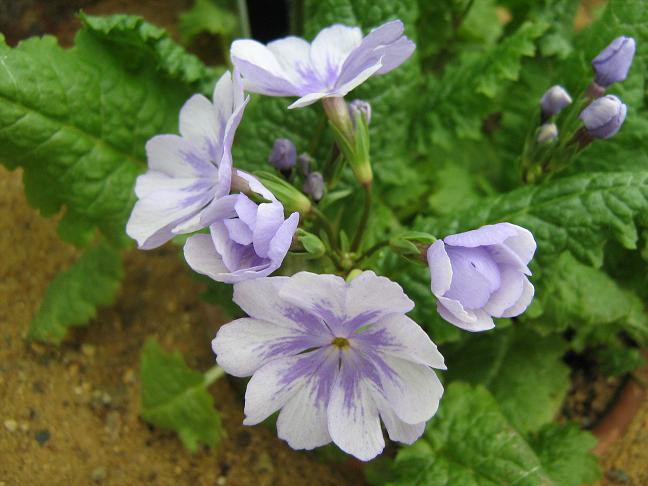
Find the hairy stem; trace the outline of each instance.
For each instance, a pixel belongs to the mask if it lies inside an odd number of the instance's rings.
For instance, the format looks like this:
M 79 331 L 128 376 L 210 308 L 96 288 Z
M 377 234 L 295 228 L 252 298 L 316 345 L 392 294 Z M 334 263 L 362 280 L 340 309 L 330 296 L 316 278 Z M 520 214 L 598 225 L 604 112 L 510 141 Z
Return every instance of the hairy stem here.
M 215 365 L 207 370 L 204 374 L 204 387 L 208 387 L 220 378 L 225 375 L 224 371 L 219 365 Z
M 372 202 L 372 188 L 371 184 L 363 185 L 364 191 L 364 199 L 363 212 L 356 232 L 351 246 L 351 252 L 355 252 L 360 248 L 369 219 Z

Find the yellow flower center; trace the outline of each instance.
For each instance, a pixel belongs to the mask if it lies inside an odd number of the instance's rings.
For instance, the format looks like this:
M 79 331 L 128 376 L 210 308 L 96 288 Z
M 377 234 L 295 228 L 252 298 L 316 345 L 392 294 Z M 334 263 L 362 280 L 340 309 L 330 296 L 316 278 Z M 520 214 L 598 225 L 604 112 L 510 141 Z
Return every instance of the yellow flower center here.
M 340 337 L 337 337 L 333 339 L 331 344 L 338 347 L 342 349 L 349 347 L 349 343 L 348 339 Z

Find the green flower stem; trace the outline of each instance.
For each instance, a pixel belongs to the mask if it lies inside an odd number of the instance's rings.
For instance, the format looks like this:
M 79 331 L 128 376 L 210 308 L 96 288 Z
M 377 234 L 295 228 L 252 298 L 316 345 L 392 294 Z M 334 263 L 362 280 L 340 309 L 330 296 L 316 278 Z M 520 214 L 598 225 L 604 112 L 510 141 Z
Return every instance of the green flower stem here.
M 364 201 L 363 212 L 356 232 L 353 241 L 351 245 L 351 252 L 356 252 L 360 248 L 368 222 L 370 214 L 372 202 L 372 188 L 371 184 L 363 185 L 364 191 Z
M 312 205 L 310 210 L 310 214 L 312 214 L 321 224 L 329 239 L 334 251 L 337 251 L 338 247 L 338 243 L 335 231 L 329 219 L 314 205 Z
M 383 248 L 387 247 L 390 243 L 389 240 L 384 240 L 375 244 L 369 248 L 357 258 L 357 262 L 362 263 L 366 259 L 370 257 L 375 253 Z
M 225 375 L 224 371 L 219 365 L 215 365 L 207 370 L 204 374 L 204 385 L 206 388 L 208 387 L 220 378 Z
M 241 33 L 244 38 L 251 38 L 251 31 L 249 18 L 246 0 L 237 0 L 237 7 L 239 15 L 241 26 Z

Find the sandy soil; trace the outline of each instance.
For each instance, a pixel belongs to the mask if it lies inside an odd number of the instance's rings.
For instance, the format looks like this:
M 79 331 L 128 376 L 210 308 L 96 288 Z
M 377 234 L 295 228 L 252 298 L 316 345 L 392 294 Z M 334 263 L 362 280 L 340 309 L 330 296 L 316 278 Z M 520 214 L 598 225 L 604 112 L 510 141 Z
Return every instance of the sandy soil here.
M 228 436 L 217 450 L 203 450 L 194 455 L 187 453 L 173 434 L 157 431 L 138 419 L 139 396 L 138 363 L 140 349 L 147 336 L 155 336 L 165 348 L 181 350 L 190 366 L 204 370 L 214 363 L 209 343 L 219 323 L 207 318 L 206 306 L 198 300 L 202 285 L 194 281 L 173 247 L 147 253 L 132 251 L 126 256 L 123 289 L 115 308 L 101 311 L 88 328 L 77 329 L 60 348 L 28 343 L 23 336 L 50 279 L 74 260 L 77 250 L 57 240 L 54 221 L 41 218 L 25 201 L 20 175 L 0 168 L 0 329 L 0 486 L 79 485 L 98 483 L 109 485 L 326 485 L 363 484 L 360 472 L 346 464 L 318 462 L 312 453 L 296 453 L 276 438 L 275 431 L 263 426 L 243 427 L 239 385 L 224 378 L 211 387 L 217 408 L 221 411 Z

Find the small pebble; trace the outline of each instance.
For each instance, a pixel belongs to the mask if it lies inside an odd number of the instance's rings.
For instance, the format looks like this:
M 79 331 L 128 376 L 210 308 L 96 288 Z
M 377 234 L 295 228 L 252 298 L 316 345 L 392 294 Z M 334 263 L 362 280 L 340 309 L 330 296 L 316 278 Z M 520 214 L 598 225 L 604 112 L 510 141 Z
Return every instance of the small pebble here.
M 611 480 L 618 483 L 627 484 L 631 482 L 630 478 L 624 470 L 616 468 L 611 468 L 613 469 L 608 470 L 606 476 Z
M 35 433 L 35 438 L 37 442 L 41 445 L 44 445 L 50 438 L 50 432 L 47 430 L 40 430 Z
M 226 477 L 222 476 L 219 476 L 217 479 L 217 485 L 219 486 L 223 486 L 225 485 L 227 480 Z
M 4 421 L 4 425 L 6 429 L 10 432 L 14 432 L 16 431 L 18 427 L 18 423 L 14 420 L 10 419 Z
M 96 350 L 96 349 L 93 345 L 89 344 L 83 344 L 81 347 L 81 351 L 86 357 L 90 358 L 94 357 Z
M 98 467 L 93 470 L 91 474 L 91 478 L 94 482 L 99 483 L 103 482 L 106 479 L 107 475 L 107 469 L 104 467 Z
M 135 383 L 136 379 L 135 378 L 135 373 L 133 369 L 129 367 L 124 373 L 122 377 L 122 380 L 124 384 L 131 384 Z

